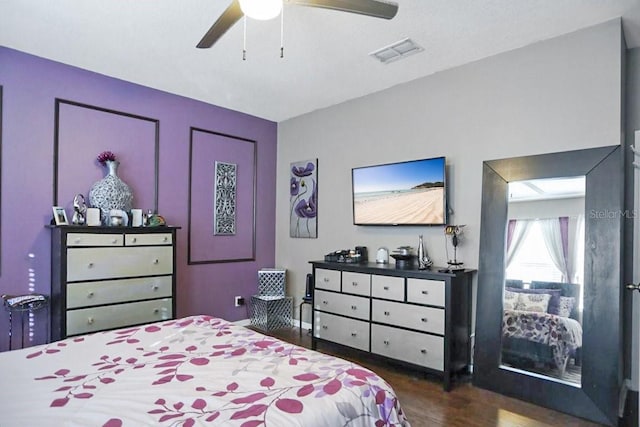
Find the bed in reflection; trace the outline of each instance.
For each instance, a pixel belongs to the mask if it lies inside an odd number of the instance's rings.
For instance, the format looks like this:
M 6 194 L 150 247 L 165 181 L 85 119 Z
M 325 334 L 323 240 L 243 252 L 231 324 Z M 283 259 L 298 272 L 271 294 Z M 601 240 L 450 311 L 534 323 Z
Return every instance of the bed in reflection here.
M 249 426 L 347 426 L 351 427 L 386 426 L 409 426 L 391 387 L 376 374 L 354 363 L 287 343 L 220 319 L 206 316 L 194 316 L 181 319 L 70 338 L 49 344 L 0 354 L 0 398 L 3 403 L 2 427 L 47 425 L 86 426 L 185 426 L 200 425 Z
M 580 382 L 580 356 L 582 344 L 582 330 L 579 307 L 580 284 L 532 281 L 529 288 L 524 288 L 521 281 L 508 280 L 504 291 L 504 308 L 502 328 L 502 364 L 543 374 L 573 382 Z

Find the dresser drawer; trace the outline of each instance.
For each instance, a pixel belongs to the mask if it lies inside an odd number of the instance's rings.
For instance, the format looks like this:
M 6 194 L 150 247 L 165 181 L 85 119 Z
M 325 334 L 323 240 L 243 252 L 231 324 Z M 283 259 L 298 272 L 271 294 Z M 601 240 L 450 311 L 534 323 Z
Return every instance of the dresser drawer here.
M 371 352 L 381 355 L 437 370 L 444 371 L 444 338 L 436 336 L 379 325 L 372 325 L 371 330 Z
M 332 290 L 338 292 L 341 290 L 340 284 L 341 272 L 336 270 L 315 269 L 315 288 L 322 289 Z
M 173 318 L 171 297 L 163 299 L 98 307 L 72 310 L 66 312 L 67 327 L 67 335 L 74 335 L 91 332 L 116 328 L 124 326 L 140 324 L 163 320 L 167 320 Z
M 67 285 L 67 309 L 131 301 L 168 297 L 172 297 L 172 276 L 161 276 L 159 277 L 154 277 L 131 279 L 126 279 L 107 281 L 71 283 Z
M 68 233 L 66 237 L 68 247 L 83 246 L 123 246 L 124 238 L 122 234 L 109 234 L 87 233 Z
M 367 274 L 351 272 L 342 272 L 342 292 L 356 294 L 366 296 L 370 296 L 371 291 L 370 286 L 371 276 Z
M 371 296 L 375 298 L 380 298 L 400 301 L 404 301 L 405 297 L 404 282 L 404 278 L 398 277 L 376 275 L 372 275 L 371 280 Z
M 69 248 L 67 252 L 67 282 L 126 277 L 136 277 L 154 275 L 168 275 L 173 273 L 173 248 L 169 246 L 145 247 L 97 248 Z
M 431 305 L 445 307 L 445 282 L 437 280 L 419 279 L 409 278 L 407 281 L 407 301 L 415 303 Z
M 314 329 L 314 337 L 323 339 L 369 352 L 369 323 L 364 321 L 350 319 L 320 312 L 315 312 Z
M 361 319 L 368 320 L 370 312 L 368 298 L 337 293 L 328 292 L 320 290 L 316 290 L 314 296 L 314 309 Z
M 445 322 L 444 309 L 418 306 L 379 300 L 373 300 L 372 305 L 372 321 L 394 326 L 399 326 L 412 329 L 439 334 L 444 334 L 444 324 Z
M 133 233 L 131 234 L 125 234 L 125 246 L 161 245 L 172 245 L 172 233 L 151 233 L 139 234 Z

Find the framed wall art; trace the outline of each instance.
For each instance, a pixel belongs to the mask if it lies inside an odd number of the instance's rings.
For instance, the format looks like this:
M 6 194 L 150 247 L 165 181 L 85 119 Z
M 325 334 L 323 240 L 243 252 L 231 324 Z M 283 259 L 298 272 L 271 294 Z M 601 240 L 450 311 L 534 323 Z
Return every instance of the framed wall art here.
M 236 198 L 237 176 L 237 164 L 215 161 L 215 168 L 214 199 L 214 235 L 235 235 L 236 231 Z
M 290 222 L 290 237 L 295 238 L 317 238 L 318 187 L 317 171 L 318 165 L 317 159 L 308 160 L 290 163 L 290 204 L 289 208 Z

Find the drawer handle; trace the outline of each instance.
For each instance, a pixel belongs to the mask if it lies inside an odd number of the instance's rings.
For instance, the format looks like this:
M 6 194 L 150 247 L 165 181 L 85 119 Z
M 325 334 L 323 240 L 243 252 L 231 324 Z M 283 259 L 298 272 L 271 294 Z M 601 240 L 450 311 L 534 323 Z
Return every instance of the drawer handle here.
M 328 326 L 324 325 L 322 325 L 322 329 L 327 330 L 328 328 Z
M 330 282 L 329 281 L 329 279 L 325 277 L 324 279 L 323 277 L 323 281 L 326 283 Z
M 422 349 L 419 351 L 423 354 L 427 354 L 427 350 L 426 349 Z
M 353 287 L 354 286 L 358 286 L 358 282 L 352 282 Z
M 87 320 L 87 324 L 92 325 L 94 322 L 94 318 L 90 317 Z
M 94 296 L 94 292 L 90 292 L 87 294 L 87 298 L 93 298 Z
M 156 307 L 153 311 L 154 314 L 158 314 L 160 310 L 157 308 Z
M 113 239 L 112 242 L 114 244 L 115 244 L 119 241 L 117 239 Z
M 383 343 L 388 346 L 389 344 L 390 346 L 390 342 L 388 340 L 384 340 Z
M 388 311 L 384 311 L 384 315 L 387 316 L 391 315 L 390 314 L 390 312 Z
M 163 239 L 163 242 L 167 242 L 168 241 L 168 237 L 165 236 Z
M 153 264 L 156 265 L 159 263 L 159 259 L 154 259 Z
M 153 284 L 155 285 L 152 285 L 152 289 L 153 291 L 157 291 L 159 290 L 159 286 L 157 284 Z
M 132 243 L 136 243 L 137 242 L 137 238 L 135 237 L 133 238 L 132 239 Z
M 88 268 L 92 268 L 94 267 L 94 263 L 90 262 L 89 264 L 88 262 Z
M 382 288 L 386 291 L 390 290 L 389 289 L 389 286 L 385 286 Z
M 428 295 L 429 294 L 428 290 L 422 290 L 422 292 L 420 292 L 424 295 Z
M 328 301 L 324 300 L 321 302 L 325 305 L 329 304 L 328 303 Z
M 426 323 L 428 320 L 428 319 L 423 317 L 422 319 L 421 317 L 421 321 Z
M 357 306 L 353 305 L 351 307 L 352 310 L 357 310 Z
M 82 241 L 81 240 L 80 238 L 76 238 L 74 242 L 74 243 L 78 244 Z
M 356 337 L 357 335 L 357 333 L 356 332 L 352 332 L 351 335 L 352 337 Z

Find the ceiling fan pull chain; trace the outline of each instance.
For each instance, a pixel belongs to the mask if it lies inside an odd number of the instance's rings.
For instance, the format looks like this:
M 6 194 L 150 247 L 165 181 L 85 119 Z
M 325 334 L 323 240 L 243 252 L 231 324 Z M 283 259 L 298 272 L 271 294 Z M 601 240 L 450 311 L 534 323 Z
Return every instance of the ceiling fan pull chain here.
M 246 60 L 246 40 L 247 36 L 246 35 L 247 23 L 247 19 L 246 15 L 244 15 L 243 24 L 243 61 Z
M 284 4 L 281 11 L 281 41 L 280 54 L 280 58 L 283 58 L 284 56 Z

